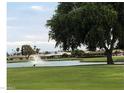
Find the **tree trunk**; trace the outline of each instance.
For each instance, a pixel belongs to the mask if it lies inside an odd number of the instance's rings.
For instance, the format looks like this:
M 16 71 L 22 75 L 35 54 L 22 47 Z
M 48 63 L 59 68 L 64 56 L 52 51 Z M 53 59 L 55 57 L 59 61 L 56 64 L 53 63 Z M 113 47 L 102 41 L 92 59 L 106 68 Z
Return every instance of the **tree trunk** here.
M 108 50 L 110 51 L 106 51 L 107 59 L 107 64 L 114 64 L 112 57 L 112 51 Z

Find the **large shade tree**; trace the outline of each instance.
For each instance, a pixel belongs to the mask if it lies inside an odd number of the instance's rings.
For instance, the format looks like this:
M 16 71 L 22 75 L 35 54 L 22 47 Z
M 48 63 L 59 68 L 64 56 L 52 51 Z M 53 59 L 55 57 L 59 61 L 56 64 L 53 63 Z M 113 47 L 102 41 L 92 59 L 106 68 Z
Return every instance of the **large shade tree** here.
M 54 39 L 56 42 L 56 46 L 60 45 L 65 50 L 69 50 L 67 49 L 72 48 L 73 51 L 75 49 L 82 44 L 85 44 L 89 50 L 94 50 L 98 47 L 99 48 L 104 48 L 107 58 L 107 63 L 110 64 L 114 64 L 112 58 L 112 52 L 116 45 L 120 48 L 123 49 L 124 47 L 124 42 L 123 44 L 124 36 L 124 3 L 76 3 L 72 2 L 74 3 L 60 3 L 58 6 L 58 10 L 57 8 L 56 13 L 51 20 L 48 20 L 47 25 L 48 26 L 49 26 L 51 30 L 49 34 L 50 38 Z

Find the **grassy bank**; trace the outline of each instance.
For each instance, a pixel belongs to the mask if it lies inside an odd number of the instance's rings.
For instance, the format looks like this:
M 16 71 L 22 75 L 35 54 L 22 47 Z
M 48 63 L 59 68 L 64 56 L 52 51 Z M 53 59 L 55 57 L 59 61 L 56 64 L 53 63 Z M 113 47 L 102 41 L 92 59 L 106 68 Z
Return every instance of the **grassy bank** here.
M 33 68 L 11 68 L 7 69 L 7 85 L 8 89 L 85 89 L 89 90 L 91 89 L 95 90 L 103 89 L 101 90 L 107 89 L 105 90 L 112 89 L 124 89 L 124 65 L 95 65 L 91 66 L 81 66 L 63 67 L 51 67 Z
M 46 60 L 53 61 L 57 61 L 55 60 L 62 61 L 66 60 L 64 61 L 69 60 L 80 60 L 82 62 L 106 62 L 107 61 L 106 57 L 96 57 L 92 58 L 64 58 L 52 59 L 48 59 Z M 113 56 L 113 61 L 124 61 L 124 56 Z
M 80 60 L 82 62 L 106 62 L 106 60 L 107 62 L 106 57 L 97 57 L 93 58 L 56 58 L 50 59 L 46 59 L 44 60 L 51 61 L 61 61 L 74 60 Z M 123 61 L 124 63 L 124 56 L 113 56 L 113 60 L 116 61 Z M 11 61 L 7 61 L 8 63 L 21 62 L 27 62 L 29 60 L 15 60 Z

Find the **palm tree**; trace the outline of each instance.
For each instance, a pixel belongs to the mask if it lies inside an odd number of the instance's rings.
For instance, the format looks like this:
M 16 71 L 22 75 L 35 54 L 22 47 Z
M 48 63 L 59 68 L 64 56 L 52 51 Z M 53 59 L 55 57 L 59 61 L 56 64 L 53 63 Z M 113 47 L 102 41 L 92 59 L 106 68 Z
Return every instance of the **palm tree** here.
M 17 54 L 18 56 L 18 54 L 20 50 L 21 49 L 17 47 L 16 50 Z

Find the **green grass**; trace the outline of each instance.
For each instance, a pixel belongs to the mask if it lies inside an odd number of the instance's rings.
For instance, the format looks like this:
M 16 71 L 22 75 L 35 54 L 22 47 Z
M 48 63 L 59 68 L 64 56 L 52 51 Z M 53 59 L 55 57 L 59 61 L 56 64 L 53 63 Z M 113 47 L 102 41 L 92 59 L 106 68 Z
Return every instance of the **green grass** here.
M 106 62 L 107 60 L 107 58 L 105 57 L 99 57 L 95 58 L 85 58 L 80 61 L 84 62 L 82 61 L 89 62 Z M 113 61 L 117 61 L 115 62 L 120 61 L 124 61 L 124 56 L 113 56 Z
M 72 89 L 79 90 L 77 89 L 86 90 L 108 90 L 112 89 L 116 90 L 120 90 L 124 89 L 124 65 L 91 65 L 89 66 L 80 66 L 62 67 L 50 67 L 32 68 L 8 68 L 7 71 L 7 85 L 8 89 L 57 89 L 67 90 Z
M 60 58 L 56 59 L 58 58 L 54 59 L 48 59 L 48 61 L 54 61 L 58 60 L 59 61 L 72 60 L 80 60 L 82 62 L 106 62 L 107 61 L 106 57 L 97 57 L 93 58 Z M 124 56 L 113 56 L 113 61 L 124 61 Z

